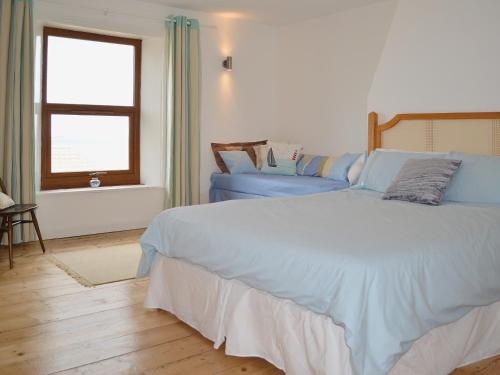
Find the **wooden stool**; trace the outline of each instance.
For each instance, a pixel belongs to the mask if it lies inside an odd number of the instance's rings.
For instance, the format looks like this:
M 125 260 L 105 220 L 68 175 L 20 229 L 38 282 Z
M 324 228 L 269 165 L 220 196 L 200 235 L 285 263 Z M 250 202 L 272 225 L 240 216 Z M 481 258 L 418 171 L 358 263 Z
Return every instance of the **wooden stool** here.
M 35 210 L 39 207 L 35 204 L 16 204 L 0 211 L 0 217 L 3 219 L 0 227 L 0 245 L 6 231 L 8 235 L 9 264 L 11 270 L 13 267 L 13 229 L 16 225 L 29 223 L 33 223 L 41 246 L 44 254 L 45 252 L 45 248 L 35 213 Z M 22 218 L 14 219 L 15 216 L 19 216 L 29 212 L 31 216 L 31 220 L 23 220 Z M 0 188 L 3 193 L 7 194 L 6 188 L 1 178 L 0 180 Z

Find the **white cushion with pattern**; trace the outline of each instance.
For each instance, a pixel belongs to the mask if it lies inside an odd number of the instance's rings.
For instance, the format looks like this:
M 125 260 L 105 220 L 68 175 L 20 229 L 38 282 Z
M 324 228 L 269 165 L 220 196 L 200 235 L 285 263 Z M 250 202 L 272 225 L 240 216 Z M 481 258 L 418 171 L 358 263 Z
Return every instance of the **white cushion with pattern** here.
M 7 208 L 14 205 L 15 203 L 9 196 L 1 192 L 0 193 L 0 210 Z

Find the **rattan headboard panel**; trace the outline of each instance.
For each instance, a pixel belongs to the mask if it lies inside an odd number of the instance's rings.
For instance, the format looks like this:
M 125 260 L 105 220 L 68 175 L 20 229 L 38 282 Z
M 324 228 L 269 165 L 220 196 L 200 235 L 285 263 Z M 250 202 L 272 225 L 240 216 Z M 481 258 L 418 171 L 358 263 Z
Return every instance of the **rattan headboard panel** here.
M 369 118 L 369 152 L 377 148 L 400 149 L 410 151 L 430 151 L 441 152 L 458 151 L 475 154 L 496 155 L 500 156 L 500 113 L 494 112 L 482 113 L 475 113 L 399 114 L 387 123 L 378 125 L 376 113 L 370 113 Z

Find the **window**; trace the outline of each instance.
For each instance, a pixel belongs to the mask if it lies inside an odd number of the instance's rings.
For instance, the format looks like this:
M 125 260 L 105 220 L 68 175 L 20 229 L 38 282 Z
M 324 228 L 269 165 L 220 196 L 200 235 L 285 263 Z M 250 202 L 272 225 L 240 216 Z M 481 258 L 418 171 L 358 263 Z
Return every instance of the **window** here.
M 89 186 L 90 172 L 105 172 L 100 178 L 104 186 L 115 185 L 138 184 L 140 180 L 139 157 L 140 113 L 141 40 L 125 38 L 55 28 L 44 27 L 44 36 L 42 94 L 42 119 L 41 186 L 42 190 Z

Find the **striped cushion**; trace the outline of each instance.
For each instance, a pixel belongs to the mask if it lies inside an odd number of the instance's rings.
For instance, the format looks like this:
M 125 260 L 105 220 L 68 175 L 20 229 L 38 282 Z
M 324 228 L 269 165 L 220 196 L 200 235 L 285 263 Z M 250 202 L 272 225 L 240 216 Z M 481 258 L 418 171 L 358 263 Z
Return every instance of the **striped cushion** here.
M 297 165 L 297 175 L 320 177 L 326 177 L 328 176 L 333 165 L 337 158 L 332 156 L 304 155 L 303 154 Z

